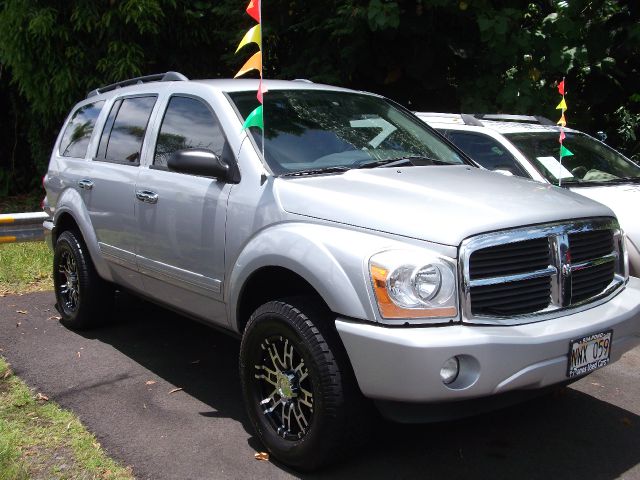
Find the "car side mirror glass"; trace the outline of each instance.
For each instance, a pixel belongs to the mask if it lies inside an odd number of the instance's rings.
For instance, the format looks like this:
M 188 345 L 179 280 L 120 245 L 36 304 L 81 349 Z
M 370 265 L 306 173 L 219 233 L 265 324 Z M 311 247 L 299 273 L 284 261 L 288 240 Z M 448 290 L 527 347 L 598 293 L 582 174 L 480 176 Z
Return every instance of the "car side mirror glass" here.
M 205 149 L 187 149 L 177 151 L 171 154 L 167 161 L 167 165 L 169 170 L 182 173 L 216 178 L 220 180 L 225 181 L 229 178 L 231 169 L 229 164 L 212 151 Z

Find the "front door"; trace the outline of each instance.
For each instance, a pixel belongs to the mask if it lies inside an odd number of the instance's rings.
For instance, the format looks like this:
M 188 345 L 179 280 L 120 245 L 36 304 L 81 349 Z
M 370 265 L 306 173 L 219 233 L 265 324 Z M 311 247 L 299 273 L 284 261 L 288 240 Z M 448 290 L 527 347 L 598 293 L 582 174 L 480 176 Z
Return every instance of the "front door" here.
M 136 184 L 138 228 L 138 263 L 146 293 L 152 297 L 186 312 L 219 324 L 227 324 L 222 297 L 224 270 L 226 207 L 231 185 L 215 179 L 173 172 L 167 169 L 167 159 L 174 151 L 192 148 L 208 149 L 231 162 L 235 162 L 215 114 L 204 100 L 188 96 L 173 95 L 169 100 L 160 126 L 152 164 L 147 168 L 142 168 Z

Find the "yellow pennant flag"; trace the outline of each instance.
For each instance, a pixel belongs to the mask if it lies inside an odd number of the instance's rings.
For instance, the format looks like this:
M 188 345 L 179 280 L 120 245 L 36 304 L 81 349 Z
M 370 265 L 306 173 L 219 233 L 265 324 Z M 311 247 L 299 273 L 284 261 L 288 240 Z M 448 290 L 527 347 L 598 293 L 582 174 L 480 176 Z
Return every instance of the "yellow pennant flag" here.
M 237 48 L 236 53 L 244 46 L 250 43 L 255 43 L 259 46 L 260 50 L 262 46 L 261 43 L 261 25 L 259 24 L 251 28 L 244 36 Z
M 262 52 L 258 51 L 245 63 L 234 77 L 236 78 L 245 74 L 252 70 L 258 70 L 262 75 Z
M 561 101 L 557 107 L 556 108 L 556 109 L 560 109 L 563 111 L 567 110 L 567 105 L 565 101 L 564 96 Z
M 564 113 L 562 113 L 562 115 L 560 119 L 557 123 L 557 124 L 563 126 L 561 127 L 566 127 L 566 119 Z

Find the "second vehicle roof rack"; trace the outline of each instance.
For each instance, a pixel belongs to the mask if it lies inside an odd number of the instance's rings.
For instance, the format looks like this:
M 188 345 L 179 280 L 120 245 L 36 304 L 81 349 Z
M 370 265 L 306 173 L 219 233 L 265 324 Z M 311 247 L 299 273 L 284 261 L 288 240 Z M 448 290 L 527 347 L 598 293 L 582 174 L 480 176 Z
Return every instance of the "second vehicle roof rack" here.
M 111 91 L 120 88 L 133 85 L 154 82 L 181 81 L 188 81 L 188 78 L 184 75 L 178 72 L 169 71 L 169 72 L 138 77 L 126 80 L 95 89 L 88 93 L 87 98 Z
M 557 125 L 553 121 L 545 117 L 537 115 L 524 115 L 502 114 L 475 114 L 474 117 L 481 120 L 506 121 L 518 122 L 527 123 L 533 123 L 543 125 Z

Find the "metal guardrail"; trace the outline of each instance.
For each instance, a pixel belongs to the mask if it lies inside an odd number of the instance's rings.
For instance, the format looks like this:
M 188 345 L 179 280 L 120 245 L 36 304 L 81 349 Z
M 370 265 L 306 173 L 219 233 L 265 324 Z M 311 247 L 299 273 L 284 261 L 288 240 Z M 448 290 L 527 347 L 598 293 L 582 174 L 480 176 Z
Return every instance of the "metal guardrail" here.
M 44 212 L 28 212 L 30 213 L 4 214 L 0 214 L 0 244 L 9 243 L 40 241 L 44 240 L 43 222 L 50 217 Z

